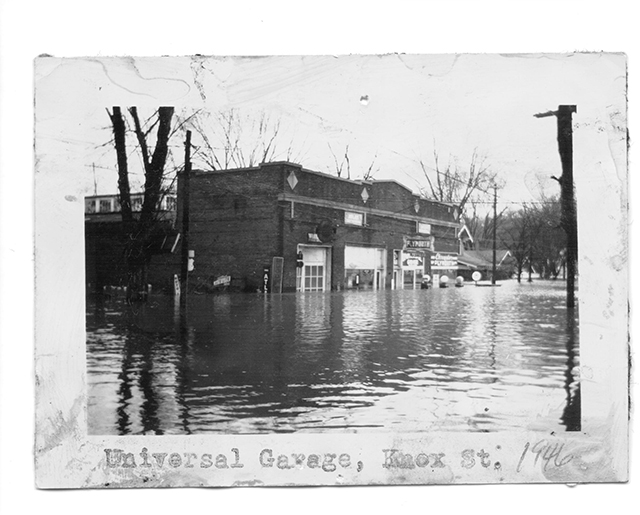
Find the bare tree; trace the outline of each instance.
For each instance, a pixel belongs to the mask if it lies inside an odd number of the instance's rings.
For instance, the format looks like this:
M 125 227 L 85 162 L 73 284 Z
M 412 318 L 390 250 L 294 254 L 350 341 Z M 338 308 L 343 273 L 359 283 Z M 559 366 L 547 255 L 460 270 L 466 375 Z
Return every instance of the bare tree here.
M 282 139 L 280 119 L 272 119 L 267 113 L 263 112 L 257 114 L 239 112 L 236 108 L 218 113 L 213 113 L 202 111 L 191 117 L 190 124 L 200 141 L 193 157 L 194 161 L 202 160 L 207 168 L 214 170 L 224 170 L 232 168 L 243 168 L 256 166 L 262 163 L 276 161 L 281 155 L 288 160 L 295 159 L 292 139 L 287 148 L 280 149 Z
M 532 239 L 533 259 L 542 277 L 546 279 L 556 279 L 561 271 L 566 259 L 567 237 L 562 225 L 562 208 L 559 196 L 550 197 L 542 197 L 537 205 L 534 222 L 537 233 Z
M 517 282 L 521 282 L 521 276 L 524 271 L 527 260 L 531 258 L 532 252 L 533 237 L 536 236 L 537 230 L 535 215 L 535 207 L 525 203 L 518 210 L 509 212 L 506 214 L 503 226 L 501 230 L 500 238 L 502 245 L 509 249 L 514 259 L 517 278 Z
M 158 210 L 163 191 L 163 184 L 169 147 L 168 143 L 171 133 L 171 123 L 174 112 L 174 107 L 160 107 L 152 117 L 154 121 L 145 129 L 140 120 L 136 106 L 129 108 L 129 114 L 133 122 L 133 129 L 143 166 L 145 179 L 142 205 L 139 216 L 134 216 L 134 211 L 132 207 L 127 148 L 127 120 L 119 106 L 114 106 L 111 112 L 107 111 L 112 124 L 117 161 L 118 177 L 118 187 L 125 242 L 125 259 L 127 267 L 127 295 L 130 300 L 143 290 L 146 284 L 146 270 L 152 255 L 152 239 L 158 217 Z M 155 144 L 153 152 L 150 148 L 149 137 L 155 128 Z
M 372 160 L 367 170 L 363 175 L 363 180 L 368 181 L 373 179 L 374 174 L 379 170 L 379 167 L 374 170 L 374 165 L 377 158 L 377 153 Z
M 475 250 L 485 250 L 491 248 L 493 237 L 493 214 L 486 210 L 483 215 L 478 212 L 478 202 L 471 200 L 467 205 L 467 214 L 464 218 L 464 222 L 474 241 L 473 246 Z M 497 230 L 500 230 L 505 217 L 506 207 L 499 211 L 496 217 Z
M 484 158 L 479 155 L 477 149 L 473 151 L 468 168 L 464 169 L 454 160 L 450 157 L 446 165 L 442 168 L 437 150 L 434 150 L 434 158 L 435 168 L 429 168 L 422 159 L 419 162 L 427 182 L 428 188 L 422 188 L 422 194 L 433 199 L 454 204 L 458 206 L 460 212 L 463 213 L 467 204 L 477 192 L 486 192 L 495 179 L 495 174 L 491 171 Z
M 516 269 L 519 281 L 522 273 L 528 268 L 529 276 L 528 281 L 531 282 L 533 269 L 537 270 L 542 278 L 549 279 L 556 279 L 565 265 L 567 240 L 561 225 L 561 210 L 559 198 L 555 196 L 548 197 L 542 194 L 537 201 L 530 203 L 524 203 L 519 209 L 507 213 L 500 230 L 500 241 L 511 251 L 516 263 Z
M 342 177 L 342 173 L 345 163 L 347 166 L 347 178 L 350 179 L 350 162 L 348 152 L 349 154 L 349 143 L 345 147 L 344 155 L 339 164 L 337 157 L 330 144 L 328 143 L 329 149 L 334 159 L 335 166 L 335 170 L 338 177 Z

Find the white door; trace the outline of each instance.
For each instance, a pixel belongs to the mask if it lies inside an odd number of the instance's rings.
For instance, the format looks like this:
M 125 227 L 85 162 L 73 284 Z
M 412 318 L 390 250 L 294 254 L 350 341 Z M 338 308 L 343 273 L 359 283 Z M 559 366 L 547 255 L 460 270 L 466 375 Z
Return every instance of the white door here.
M 326 264 L 327 258 L 327 249 L 322 247 L 301 246 L 300 249 L 303 255 L 303 261 L 304 265 L 300 270 L 300 280 L 298 290 L 312 292 L 322 292 L 326 290 L 326 284 L 327 268 Z

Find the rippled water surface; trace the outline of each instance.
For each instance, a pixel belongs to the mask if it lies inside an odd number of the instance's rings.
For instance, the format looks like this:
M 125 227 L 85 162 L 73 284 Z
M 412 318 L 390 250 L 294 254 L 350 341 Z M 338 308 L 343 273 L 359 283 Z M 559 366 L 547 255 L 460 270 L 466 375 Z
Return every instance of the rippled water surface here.
M 89 392 L 89 433 L 94 434 L 186 434 L 209 433 L 422 431 L 498 431 L 529 428 L 562 431 L 579 429 L 580 401 L 574 371 L 578 363 L 577 316 L 564 307 L 564 283 L 520 284 L 508 281 L 497 288 L 466 287 L 429 290 L 398 290 L 275 295 L 243 294 L 190 296 L 188 318 L 182 321 L 171 297 L 151 297 L 147 304 L 130 307 L 117 298 L 98 303 L 90 300 L 87 307 L 87 353 Z

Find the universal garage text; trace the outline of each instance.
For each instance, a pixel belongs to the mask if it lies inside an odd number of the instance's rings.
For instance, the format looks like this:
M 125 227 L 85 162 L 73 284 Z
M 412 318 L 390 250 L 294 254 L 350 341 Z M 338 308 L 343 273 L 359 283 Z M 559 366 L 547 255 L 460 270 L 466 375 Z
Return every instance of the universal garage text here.
M 144 446 L 138 454 L 125 452 L 121 449 L 104 449 L 107 468 L 167 468 L 171 469 L 186 468 L 194 468 L 239 469 L 245 466 L 241 458 L 239 448 L 231 448 L 229 453 L 222 453 L 216 454 L 208 453 L 198 454 L 190 452 L 179 453 L 151 452 Z M 346 469 L 356 467 L 359 472 L 363 466 L 362 461 L 352 465 L 351 455 L 344 453 L 322 453 L 305 455 L 301 453 L 279 454 L 270 449 L 265 448 L 261 450 L 257 458 L 259 465 L 264 468 L 293 469 L 307 468 L 312 469 L 320 469 L 326 472 L 333 472 L 339 468 Z

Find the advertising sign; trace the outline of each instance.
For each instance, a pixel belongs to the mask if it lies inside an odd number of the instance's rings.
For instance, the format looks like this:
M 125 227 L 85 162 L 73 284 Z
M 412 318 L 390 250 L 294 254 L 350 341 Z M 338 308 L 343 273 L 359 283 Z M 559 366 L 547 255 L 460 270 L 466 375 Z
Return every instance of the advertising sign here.
M 409 249 L 413 248 L 418 249 L 432 249 L 432 243 L 431 239 L 407 239 L 405 244 L 405 248 Z
M 424 264 L 424 254 L 417 252 L 402 252 L 402 264 L 403 268 L 423 268 Z
M 431 256 L 431 270 L 446 270 L 457 269 L 457 254 L 451 254 L 437 253 Z

